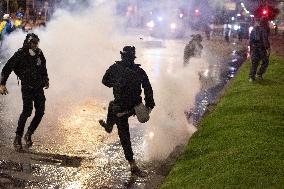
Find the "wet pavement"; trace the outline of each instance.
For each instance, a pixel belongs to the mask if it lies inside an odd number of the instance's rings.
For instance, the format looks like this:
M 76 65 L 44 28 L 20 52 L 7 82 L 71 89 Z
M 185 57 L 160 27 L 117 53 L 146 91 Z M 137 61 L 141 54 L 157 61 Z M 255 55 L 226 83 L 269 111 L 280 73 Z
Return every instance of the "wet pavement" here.
M 215 78 L 215 81 L 211 85 L 207 86 L 199 92 L 196 96 L 195 106 L 191 110 L 191 111 L 187 113 L 187 117 L 192 121 L 194 125 L 197 125 L 201 117 L 209 110 L 208 106 L 214 106 L 221 92 L 224 87 L 229 81 L 231 79 L 235 77 L 239 68 L 243 64 L 247 57 L 247 52 L 244 47 L 240 49 L 237 44 L 237 42 L 232 42 L 231 52 L 228 56 L 223 58 L 220 62 L 215 63 L 210 71 L 210 77 L 207 73 L 206 76 L 201 77 L 201 81 L 202 79 L 205 84 L 209 79 Z
M 182 151 L 184 146 L 177 146 L 166 160 L 145 160 L 145 137 L 149 134 L 148 129 L 149 125 L 142 125 L 134 118 L 130 118 L 130 131 L 135 159 L 143 170 L 147 173 L 147 177 L 141 178 L 131 175 L 120 144 L 118 138 L 116 128 L 111 134 L 107 134 L 98 124 L 98 120 L 105 117 L 108 101 L 89 97 L 82 99 L 64 98 L 62 103 L 48 105 L 45 117 L 33 137 L 35 145 L 29 150 L 25 149 L 22 153 L 14 152 L 12 144 L 17 121 L 20 111 L 18 107 L 21 103 L 19 89 L 15 83 L 9 86 L 10 93 L 6 98 L 0 97 L 0 147 L 1 151 L 0 160 L 0 188 L 46 188 L 55 189 L 64 188 L 68 189 L 107 188 L 155 188 L 169 172 L 171 166 Z M 239 55 L 236 50 L 231 56 L 220 59 L 211 59 L 208 69 L 203 70 L 201 74 L 202 87 L 195 99 L 193 105 L 184 110 L 187 114 L 189 123 L 195 124 L 205 112 L 208 105 L 213 103 L 222 88 L 237 70 L 239 63 L 243 61 L 243 54 Z M 143 62 L 143 67 L 149 75 L 154 87 L 158 84 L 158 79 L 163 72 L 174 73 L 182 68 L 184 41 L 172 40 L 165 41 L 155 40 L 149 40 L 145 38 L 140 44 L 142 49 L 138 55 L 138 61 Z

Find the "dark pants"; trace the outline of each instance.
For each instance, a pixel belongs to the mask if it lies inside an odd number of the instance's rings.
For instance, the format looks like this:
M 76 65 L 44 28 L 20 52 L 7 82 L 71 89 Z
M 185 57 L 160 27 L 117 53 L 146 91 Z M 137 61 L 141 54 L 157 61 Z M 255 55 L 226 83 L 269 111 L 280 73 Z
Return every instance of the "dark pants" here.
M 22 86 L 22 90 L 21 88 L 22 93 L 23 105 L 23 110 L 19 118 L 18 122 L 18 126 L 16 132 L 16 134 L 22 137 L 24 132 L 24 129 L 27 119 L 31 116 L 33 108 L 33 104 L 34 102 L 35 111 L 35 115 L 28 129 L 28 131 L 32 134 L 34 133 L 38 126 L 44 114 L 45 108 L 45 100 L 44 90 L 41 88 L 37 88 L 37 89 L 29 87 L 30 86 Z
M 265 49 L 252 49 L 251 58 L 251 64 L 249 76 L 250 78 L 255 79 L 255 76 L 256 74 L 262 76 L 266 71 L 268 67 L 269 63 L 269 57 L 268 57 Z M 259 65 L 260 61 L 262 61 L 261 65 L 258 71 L 257 70 L 257 69 Z
M 117 125 L 118 133 L 120 140 L 124 153 L 126 160 L 129 160 L 127 161 L 131 162 L 134 160 L 133 157 L 133 149 L 132 151 L 130 136 L 128 119 L 132 114 L 133 116 L 133 111 L 130 111 L 128 114 L 121 117 L 118 117 L 117 118 L 116 113 L 123 112 L 118 105 L 116 105 L 112 100 L 109 104 L 107 116 L 107 123 L 108 127 L 113 127 L 115 123 Z

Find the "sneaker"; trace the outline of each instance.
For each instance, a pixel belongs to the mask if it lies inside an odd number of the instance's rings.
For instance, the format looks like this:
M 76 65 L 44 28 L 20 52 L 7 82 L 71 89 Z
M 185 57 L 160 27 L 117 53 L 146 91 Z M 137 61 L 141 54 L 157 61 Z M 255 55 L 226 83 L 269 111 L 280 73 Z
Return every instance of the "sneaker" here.
M 131 163 L 130 164 L 131 169 L 130 167 L 131 174 L 139 177 L 146 177 L 147 176 L 146 172 L 145 172 L 140 169 L 139 168 L 136 164 L 135 162 Z
M 259 80 L 263 80 L 263 79 L 262 75 L 257 75 L 257 79 Z
M 24 139 L 26 143 L 26 147 L 29 148 L 33 145 L 33 143 L 31 139 L 32 134 L 29 132 L 27 132 L 24 137 Z
M 111 133 L 113 128 L 114 127 L 109 126 L 104 120 L 99 120 L 99 124 L 104 128 L 107 133 Z
M 249 82 L 252 82 L 256 79 L 251 78 L 249 78 Z
M 16 151 L 18 151 L 22 150 L 22 144 L 21 139 L 22 137 L 18 135 L 17 134 L 14 140 L 13 145 Z

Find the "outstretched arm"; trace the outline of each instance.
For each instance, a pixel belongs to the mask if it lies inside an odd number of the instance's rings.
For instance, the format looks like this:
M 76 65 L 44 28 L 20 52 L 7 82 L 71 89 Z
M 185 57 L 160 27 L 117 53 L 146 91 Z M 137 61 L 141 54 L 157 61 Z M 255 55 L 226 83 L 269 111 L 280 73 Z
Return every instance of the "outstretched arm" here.
M 8 91 L 5 85 L 6 85 L 7 80 L 12 71 L 13 71 L 15 63 L 18 61 L 17 55 L 15 53 L 7 62 L 3 68 L 1 73 L 0 80 L 0 94 L 4 95 L 8 94 Z

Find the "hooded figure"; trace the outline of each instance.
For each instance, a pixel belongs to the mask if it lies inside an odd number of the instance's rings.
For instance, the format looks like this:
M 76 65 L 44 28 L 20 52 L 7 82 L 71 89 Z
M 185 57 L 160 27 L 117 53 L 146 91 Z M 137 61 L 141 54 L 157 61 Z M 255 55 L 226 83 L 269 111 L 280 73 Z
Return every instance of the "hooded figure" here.
M 104 85 L 110 88 L 113 88 L 113 92 L 114 100 L 109 103 L 107 119 L 106 122 L 102 120 L 99 121 L 100 124 L 109 134 L 112 130 L 114 125 L 116 124 L 118 129 L 118 133 L 124 152 L 126 160 L 128 160 L 131 169 L 131 173 L 138 175 L 141 175 L 141 171 L 136 164 L 133 155 L 133 151 L 131 145 L 128 118 L 132 115 L 136 115 L 139 121 L 143 123 L 149 120 L 149 115 L 150 111 L 154 108 L 155 104 L 153 97 L 153 91 L 147 75 L 145 71 L 141 68 L 139 64 L 135 64 L 134 61 L 136 57 L 135 54 L 135 46 L 125 46 L 121 52 L 120 50 L 121 57 L 121 61 L 117 61 L 112 65 L 108 69 L 103 77 L 102 82 Z M 144 89 L 145 105 L 142 103 L 142 99 L 141 95 L 142 91 L 142 87 Z
M 33 103 L 35 108 L 35 115 L 24 137 L 27 147 L 32 147 L 32 142 L 31 137 L 37 128 L 44 114 L 45 108 L 45 97 L 43 88 L 45 87 L 47 89 L 49 86 L 49 80 L 46 67 L 46 60 L 42 52 L 38 47 L 39 39 L 37 35 L 33 33 L 29 33 L 26 37 L 23 44 L 23 47 L 18 50 L 6 63 L 2 70 L 0 81 L 0 94 L 8 94 L 6 87 L 6 82 L 9 76 L 12 71 L 17 75 L 21 82 L 21 88 L 23 103 L 23 110 L 18 121 L 18 126 L 16 132 L 16 136 L 14 142 L 14 146 L 16 150 L 22 150 L 22 144 L 21 140 L 23 135 L 24 129 L 27 119 L 31 116 L 33 108 Z
M 189 42 L 185 47 L 184 52 L 184 66 L 186 66 L 188 64 L 191 57 L 201 57 L 201 55 L 203 47 L 201 43 L 202 41 L 202 36 L 199 34 L 195 34 L 197 35 L 192 35 L 192 39 Z

